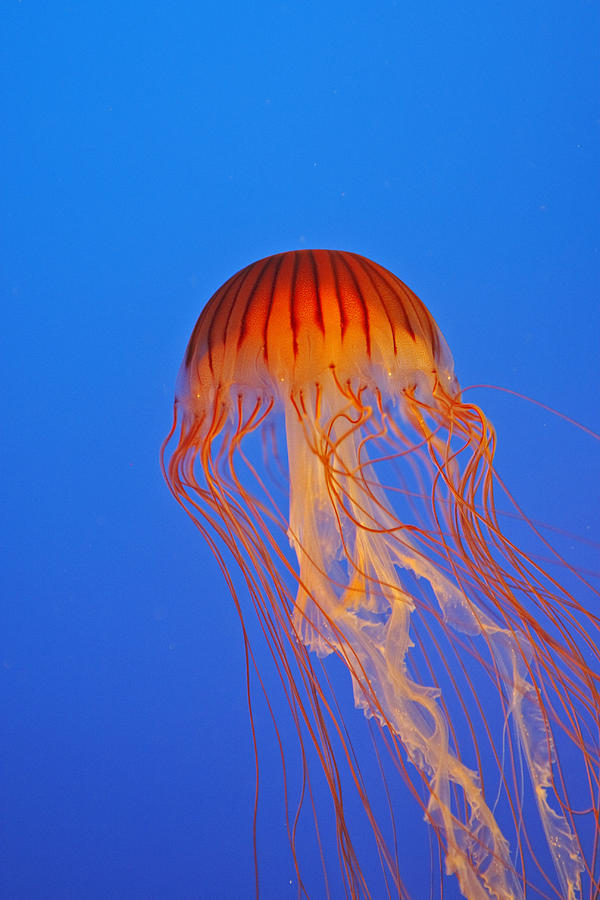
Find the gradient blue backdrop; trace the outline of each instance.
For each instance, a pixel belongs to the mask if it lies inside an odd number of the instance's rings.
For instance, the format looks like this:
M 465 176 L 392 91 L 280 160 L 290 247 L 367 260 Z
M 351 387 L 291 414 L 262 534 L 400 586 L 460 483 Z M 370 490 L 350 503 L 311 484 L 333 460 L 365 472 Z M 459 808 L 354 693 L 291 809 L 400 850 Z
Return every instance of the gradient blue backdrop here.
M 253 771 L 239 624 L 216 564 L 160 480 L 157 449 L 170 423 L 174 380 L 189 332 L 207 297 L 233 272 L 259 256 L 303 246 L 345 248 L 375 258 L 410 284 L 431 308 L 450 343 L 462 383 L 492 382 L 526 392 L 597 428 L 598 252 L 599 163 L 597 82 L 599 7 L 596 2 L 340 0 L 239 3 L 3 0 L 0 10 L 2 93 L 0 157 L 2 435 L 2 613 L 0 627 L 0 895 L 4 898 L 253 898 L 251 831 Z M 529 513 L 587 536 L 598 534 L 597 453 L 592 440 L 514 399 L 478 392 L 501 434 L 500 468 Z M 282 820 L 269 818 L 270 793 L 266 785 L 261 844 L 264 898 L 295 897 Z

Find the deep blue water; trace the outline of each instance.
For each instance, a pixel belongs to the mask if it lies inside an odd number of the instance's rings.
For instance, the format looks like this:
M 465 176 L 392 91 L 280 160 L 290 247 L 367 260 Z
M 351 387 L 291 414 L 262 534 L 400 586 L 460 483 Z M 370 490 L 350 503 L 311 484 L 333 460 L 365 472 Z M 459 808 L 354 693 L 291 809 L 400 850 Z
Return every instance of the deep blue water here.
M 3 404 L 2 571 L 0 642 L 0 895 L 8 900 L 52 898 L 253 898 L 251 827 L 254 778 L 240 625 L 215 561 L 166 490 L 158 467 L 158 448 L 170 424 L 174 381 L 190 330 L 207 298 L 232 272 L 268 253 L 310 246 L 349 249 L 378 260 L 411 285 L 432 311 L 448 340 L 462 384 L 496 383 L 537 398 L 598 430 L 598 212 L 600 197 L 597 76 L 600 8 L 589 0 L 490 3 L 333 0 L 219 4 L 3 0 L 0 12 L 2 91 L 0 191 Z M 498 427 L 500 470 L 529 514 L 587 538 L 598 536 L 598 448 L 591 438 L 520 401 L 482 390 L 475 396 Z M 264 782 L 259 845 L 264 900 L 295 896 L 277 774 Z M 262 711 L 265 772 L 278 766 L 273 731 Z M 572 558 L 581 568 L 598 568 L 593 548 L 573 541 Z M 416 880 L 429 861 L 406 856 Z

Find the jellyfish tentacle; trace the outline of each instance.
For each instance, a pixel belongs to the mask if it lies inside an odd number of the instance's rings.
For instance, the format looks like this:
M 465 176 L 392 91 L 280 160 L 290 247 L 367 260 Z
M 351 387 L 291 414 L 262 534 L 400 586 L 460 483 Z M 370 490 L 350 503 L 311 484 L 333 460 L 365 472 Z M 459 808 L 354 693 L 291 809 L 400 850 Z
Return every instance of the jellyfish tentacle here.
M 474 603 L 463 591 L 454 589 L 455 602 L 448 603 L 446 592 L 439 593 L 434 586 L 434 580 L 426 575 L 435 592 L 448 623 L 459 630 L 464 629 L 464 612 L 472 618 L 488 645 L 505 698 L 507 711 L 514 724 L 532 783 L 539 816 L 565 900 L 577 900 L 581 891 L 581 875 L 585 869 L 578 840 L 565 815 L 551 807 L 547 792 L 553 787 L 552 765 L 556 758 L 554 743 L 548 720 L 534 676 L 534 650 L 525 632 L 516 628 L 508 618 L 506 627 L 500 625 Z M 477 439 L 469 476 L 463 475 L 463 485 L 458 485 L 458 470 L 447 452 L 447 447 L 429 429 L 416 404 L 409 409 L 410 416 L 435 452 L 436 460 L 444 460 L 443 477 L 452 487 L 453 501 L 460 520 L 471 501 L 464 501 L 475 496 L 477 483 L 487 479 L 488 509 L 493 512 L 493 481 L 490 477 L 494 443 L 493 431 L 477 407 L 470 408 L 477 424 L 475 431 Z M 500 547 L 504 542 L 495 517 L 490 511 L 484 525 L 496 531 Z M 495 568 L 487 550 L 483 555 L 489 573 Z M 511 600 L 516 604 L 502 572 L 502 580 Z M 460 416 L 460 405 L 453 403 L 453 417 Z M 483 514 L 470 509 L 478 518 Z M 420 565 L 429 566 L 424 560 Z

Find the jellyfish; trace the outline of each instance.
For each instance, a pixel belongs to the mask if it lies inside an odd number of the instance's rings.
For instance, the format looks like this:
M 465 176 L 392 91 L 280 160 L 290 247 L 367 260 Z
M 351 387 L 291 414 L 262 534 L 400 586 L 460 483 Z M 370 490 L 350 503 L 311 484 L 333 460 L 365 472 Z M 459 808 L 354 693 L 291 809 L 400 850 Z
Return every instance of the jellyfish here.
M 345 897 L 374 897 L 353 839 L 341 769 L 348 770 L 384 870 L 387 896 L 408 896 L 389 829 L 369 796 L 345 722 L 348 716 L 326 671 L 332 657 L 346 670 L 354 701 L 377 736 L 376 754 L 392 761 L 391 770 L 410 786 L 415 809 L 395 809 L 394 786 L 386 787 L 391 815 L 404 826 L 419 809 L 439 851 L 440 879 L 455 881 L 467 900 L 549 897 L 600 896 L 598 868 L 600 725 L 598 621 L 536 554 L 526 552 L 508 535 L 496 502 L 499 492 L 513 502 L 494 467 L 496 433 L 484 413 L 461 393 L 448 346 L 432 315 L 410 288 L 382 266 L 353 252 L 301 250 L 277 254 L 249 265 L 229 279 L 206 304 L 191 335 L 177 382 L 173 426 L 162 448 L 163 471 L 174 496 L 192 518 L 217 559 L 244 624 L 250 608 L 257 615 L 292 715 L 305 764 L 310 749 L 329 792 L 338 848 L 337 863 Z M 309 896 L 295 843 L 295 828 L 288 826 L 300 896 Z M 530 527 L 550 556 L 553 552 L 533 523 Z M 242 575 L 242 590 L 231 569 L 234 561 Z M 247 659 L 254 660 L 245 628 Z M 515 517 L 530 525 L 515 503 Z M 291 818 L 296 821 L 307 791 Z

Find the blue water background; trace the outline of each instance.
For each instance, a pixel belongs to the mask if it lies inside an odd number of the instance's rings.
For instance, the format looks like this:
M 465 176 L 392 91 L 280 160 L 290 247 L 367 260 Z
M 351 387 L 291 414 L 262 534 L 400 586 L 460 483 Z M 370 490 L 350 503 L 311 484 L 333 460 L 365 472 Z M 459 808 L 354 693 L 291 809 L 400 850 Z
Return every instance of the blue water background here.
M 529 394 L 598 429 L 599 115 L 597 86 L 599 5 L 586 0 L 446 3 L 339 0 L 239 3 L 3 0 L 0 10 L 2 93 L 0 166 L 2 434 L 2 565 L 0 645 L 0 896 L 9 900 L 140 898 L 253 898 L 251 826 L 254 780 L 241 633 L 235 610 L 212 556 L 169 495 L 158 471 L 158 447 L 170 424 L 174 380 L 189 332 L 207 298 L 233 272 L 262 255 L 303 247 L 343 248 L 373 257 L 409 283 L 431 309 L 450 343 L 461 383 L 494 383 Z M 598 534 L 597 450 L 592 439 L 519 401 L 484 391 L 472 396 L 489 411 L 500 436 L 499 467 L 529 514 L 587 537 Z M 273 732 L 261 713 L 266 764 L 260 824 L 261 880 L 265 900 L 296 896 L 283 821 Z M 593 567 L 593 550 L 573 541 L 576 564 Z M 426 872 L 429 860 L 409 855 L 414 880 Z M 403 840 L 409 839 L 416 809 L 408 809 Z

